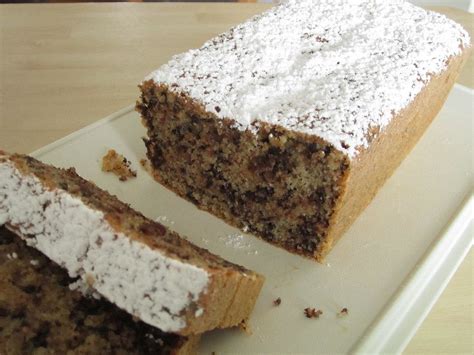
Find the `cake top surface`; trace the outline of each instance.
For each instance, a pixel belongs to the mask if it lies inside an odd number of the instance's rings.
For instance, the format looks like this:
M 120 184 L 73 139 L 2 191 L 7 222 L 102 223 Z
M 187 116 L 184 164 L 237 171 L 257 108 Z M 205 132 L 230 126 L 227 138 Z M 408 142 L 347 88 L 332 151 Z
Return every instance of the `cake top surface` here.
M 388 124 L 394 115 L 411 102 L 431 77 L 445 69 L 450 56 L 461 54 L 462 48 L 470 46 L 469 36 L 461 26 L 442 15 L 424 10 L 401 0 L 378 1 L 374 0 L 338 1 L 289 0 L 208 41 L 201 47 L 176 56 L 146 78 L 166 84 L 175 92 L 183 92 L 202 104 L 206 110 L 221 118 L 233 119 L 237 128 L 256 130 L 261 121 L 279 125 L 291 130 L 321 137 L 351 158 L 356 157 L 360 149 L 368 146 L 368 134 L 372 128 L 382 128 Z

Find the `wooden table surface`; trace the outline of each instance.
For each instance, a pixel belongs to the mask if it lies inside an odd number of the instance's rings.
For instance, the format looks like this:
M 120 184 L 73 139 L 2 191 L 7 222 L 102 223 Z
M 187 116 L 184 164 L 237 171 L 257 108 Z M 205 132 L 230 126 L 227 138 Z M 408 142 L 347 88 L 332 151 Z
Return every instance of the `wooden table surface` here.
M 175 54 L 199 45 L 214 35 L 267 8 L 264 4 L 130 4 L 124 3 L 90 4 L 52 4 L 0 5 L 0 148 L 9 151 L 30 152 L 134 102 L 138 95 L 137 85 L 144 76 Z M 473 353 L 472 328 L 472 266 L 473 255 L 471 251 L 406 349 L 405 353 Z M 473 34 L 474 16 L 459 10 L 444 8 L 435 8 L 463 24 Z M 473 88 L 473 61 L 472 56 L 458 82 Z

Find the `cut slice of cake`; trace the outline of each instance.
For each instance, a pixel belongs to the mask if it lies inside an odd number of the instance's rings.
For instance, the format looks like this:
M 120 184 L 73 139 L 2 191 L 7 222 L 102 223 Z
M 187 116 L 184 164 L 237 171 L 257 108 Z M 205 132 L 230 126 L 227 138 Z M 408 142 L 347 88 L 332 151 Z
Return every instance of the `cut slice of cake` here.
M 261 276 L 240 266 L 228 262 L 204 249 L 199 248 L 163 226 L 145 217 L 92 183 L 79 177 L 73 169 L 59 169 L 24 155 L 0 153 L 0 223 L 21 236 L 26 242 L 66 269 L 71 277 L 79 277 L 103 297 L 145 322 L 164 331 L 183 335 L 196 334 L 216 328 L 236 326 L 249 317 L 264 280 Z
M 186 337 L 162 332 L 156 328 L 136 320 L 129 314 L 103 299 L 85 298 L 80 292 L 71 290 L 69 286 L 76 281 L 70 278 L 65 271 L 35 249 L 27 246 L 24 241 L 4 228 L 0 229 L 0 354 L 158 354 L 180 355 L 195 354 L 199 339 L 198 335 Z
M 147 129 L 146 147 L 156 180 L 205 210 L 280 247 L 320 261 L 361 212 L 415 144 L 442 106 L 470 50 L 470 37 L 462 27 L 442 15 L 424 10 L 404 1 L 335 1 L 289 0 L 208 41 L 201 47 L 176 56 L 148 76 L 140 86 L 141 96 L 137 108 Z

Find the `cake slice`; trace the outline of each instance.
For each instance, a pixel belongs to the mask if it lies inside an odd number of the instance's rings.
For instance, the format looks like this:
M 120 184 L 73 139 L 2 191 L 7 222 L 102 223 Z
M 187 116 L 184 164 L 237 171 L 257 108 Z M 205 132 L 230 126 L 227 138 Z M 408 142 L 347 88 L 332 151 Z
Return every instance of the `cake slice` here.
M 75 280 L 68 277 L 67 272 L 36 250 L 28 246 L 19 238 L 4 228 L 0 229 L 0 354 L 7 354 L 127 354 L 161 354 L 178 355 L 195 354 L 199 339 L 198 335 L 186 337 L 162 332 L 156 328 L 136 320 L 129 314 L 103 299 L 88 298 L 78 291 L 71 290 L 69 285 L 74 284 Z
M 441 107 L 470 51 L 471 44 L 467 33 L 461 26 L 441 15 L 398 0 L 370 1 L 289 0 L 208 41 L 201 47 L 176 56 L 145 79 L 140 86 L 141 96 L 137 108 L 147 129 L 146 147 L 156 180 L 203 209 L 278 246 L 307 257 L 322 260 L 334 244 L 357 217 L 419 139 Z
M 63 170 L 44 164 L 33 158 L 23 155 L 0 153 L 0 223 L 21 236 L 26 242 L 66 269 L 71 277 L 79 277 L 104 298 L 148 324 L 156 327 L 163 331 L 184 335 L 197 334 L 216 328 L 236 326 L 249 317 L 264 280 L 261 276 L 240 266 L 230 263 L 211 253 L 194 245 L 160 224 L 150 220 L 95 185 L 79 177 L 73 169 Z

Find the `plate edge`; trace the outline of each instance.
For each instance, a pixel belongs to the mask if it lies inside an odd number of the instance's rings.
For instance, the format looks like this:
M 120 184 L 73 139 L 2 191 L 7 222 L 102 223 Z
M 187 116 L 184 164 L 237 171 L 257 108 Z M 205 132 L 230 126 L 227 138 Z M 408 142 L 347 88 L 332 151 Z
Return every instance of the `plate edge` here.
M 357 343 L 351 348 L 350 353 L 358 354 L 377 353 L 400 353 L 407 345 L 443 291 L 470 249 L 472 244 L 472 238 L 463 238 L 463 234 L 473 221 L 474 203 L 474 195 L 472 190 L 460 205 L 450 222 L 446 225 L 438 238 L 427 251 L 404 281 L 402 286 L 391 298 L 389 302 Z M 429 300 L 421 309 L 420 315 L 416 321 L 410 320 L 409 316 L 417 307 L 417 301 L 424 296 L 423 292 L 434 284 L 439 284 L 434 293 L 430 295 Z M 404 334 L 403 341 L 396 341 L 397 331 L 401 330 Z M 452 251 L 456 246 L 462 250 L 453 256 Z M 436 280 L 438 276 L 443 280 Z M 439 275 L 443 272 L 448 275 Z M 447 263 L 451 257 L 451 263 Z
M 134 110 L 135 105 L 132 104 L 113 113 L 93 123 L 71 133 L 36 150 L 30 153 L 31 156 L 38 158 L 59 146 L 64 144 L 76 138 L 85 134 L 94 129 L 114 120 L 119 118 L 124 115 Z

